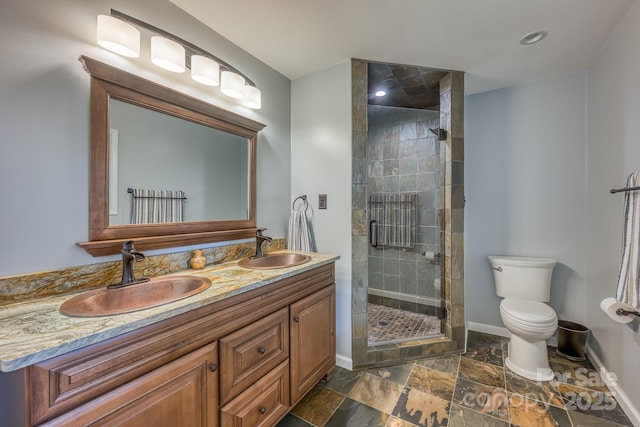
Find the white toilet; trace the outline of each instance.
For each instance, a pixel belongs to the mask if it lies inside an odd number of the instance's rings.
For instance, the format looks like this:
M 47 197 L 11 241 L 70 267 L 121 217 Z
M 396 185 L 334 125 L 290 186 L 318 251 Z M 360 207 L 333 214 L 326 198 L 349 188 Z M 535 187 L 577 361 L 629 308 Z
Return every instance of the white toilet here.
M 544 303 L 549 301 L 552 272 L 557 262 L 553 259 L 543 258 L 500 256 L 488 256 L 493 272 L 497 295 L 503 299 L 500 304 L 500 312 L 503 323 L 511 333 L 508 356 L 505 362 L 507 367 L 520 376 L 536 381 L 551 381 L 555 375 L 549 366 L 546 342 L 557 330 L 558 320 L 555 311 Z

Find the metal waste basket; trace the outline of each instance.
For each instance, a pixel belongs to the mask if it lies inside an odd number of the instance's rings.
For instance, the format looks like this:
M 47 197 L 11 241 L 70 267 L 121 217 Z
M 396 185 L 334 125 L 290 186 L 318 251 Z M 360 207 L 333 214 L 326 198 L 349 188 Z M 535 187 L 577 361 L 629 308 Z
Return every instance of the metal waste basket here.
M 589 329 L 583 325 L 570 321 L 558 320 L 557 339 L 557 346 L 556 353 L 562 357 L 574 361 L 581 361 L 585 360 L 585 348 L 588 335 Z

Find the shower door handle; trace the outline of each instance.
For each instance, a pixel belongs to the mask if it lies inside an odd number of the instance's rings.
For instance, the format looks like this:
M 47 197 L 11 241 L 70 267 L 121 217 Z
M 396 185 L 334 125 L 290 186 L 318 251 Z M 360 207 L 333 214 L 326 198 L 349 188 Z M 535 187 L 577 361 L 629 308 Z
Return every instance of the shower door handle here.
M 369 242 L 372 247 L 377 248 L 378 246 L 378 221 L 374 220 L 371 220 L 369 226 Z

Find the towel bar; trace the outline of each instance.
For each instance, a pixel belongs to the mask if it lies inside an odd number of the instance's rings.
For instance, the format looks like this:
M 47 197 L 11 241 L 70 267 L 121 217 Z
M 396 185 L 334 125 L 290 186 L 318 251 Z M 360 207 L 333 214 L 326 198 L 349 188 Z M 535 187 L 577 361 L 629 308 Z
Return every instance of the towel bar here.
M 635 191 L 640 190 L 640 187 L 630 187 L 628 188 L 612 189 L 611 188 L 610 193 L 614 194 L 615 193 L 624 192 Z
M 159 199 L 180 200 L 187 200 L 187 197 L 173 197 L 153 196 L 138 196 L 133 194 L 134 193 L 134 189 L 132 188 L 128 188 L 126 192 L 131 193 L 133 198 L 138 199 Z

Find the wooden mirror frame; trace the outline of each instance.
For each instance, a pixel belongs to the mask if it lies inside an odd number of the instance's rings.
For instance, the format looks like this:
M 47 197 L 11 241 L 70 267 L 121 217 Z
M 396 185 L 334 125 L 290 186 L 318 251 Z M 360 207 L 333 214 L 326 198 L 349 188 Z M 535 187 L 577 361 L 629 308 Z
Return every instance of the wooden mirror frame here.
M 90 100 L 90 161 L 89 184 L 89 241 L 76 243 L 93 256 L 99 256 L 119 253 L 122 243 L 129 240 L 134 240 L 137 248 L 142 250 L 163 248 L 246 238 L 256 235 L 256 156 L 257 134 L 265 125 L 221 108 L 87 57 L 81 56 L 79 60 L 91 77 Z M 161 224 L 109 225 L 109 129 L 110 99 L 115 99 L 156 111 L 247 138 L 249 144 L 248 219 L 216 221 L 201 221 Z

